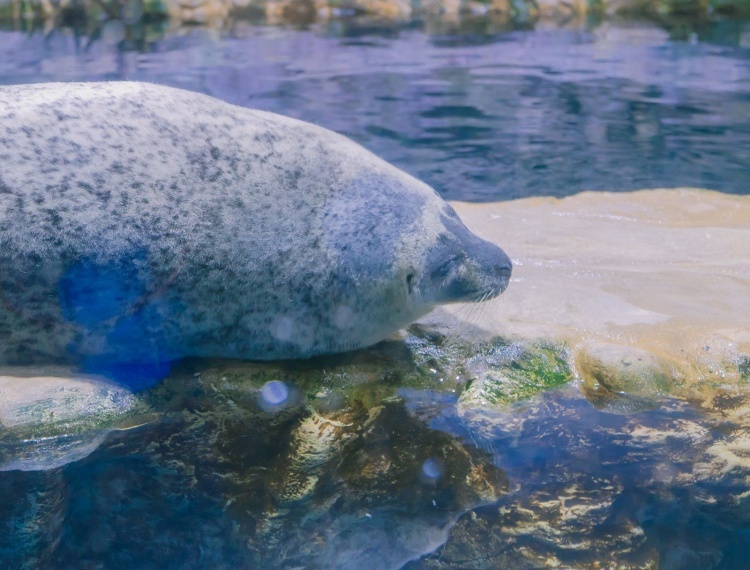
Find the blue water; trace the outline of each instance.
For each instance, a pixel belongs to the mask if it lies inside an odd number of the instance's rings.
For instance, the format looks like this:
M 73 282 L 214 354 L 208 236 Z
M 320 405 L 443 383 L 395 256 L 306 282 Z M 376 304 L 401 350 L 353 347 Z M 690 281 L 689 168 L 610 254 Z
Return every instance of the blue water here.
M 429 35 L 417 27 L 396 28 L 323 26 L 306 31 L 238 23 L 226 31 L 191 28 L 142 42 L 119 41 L 104 29 L 95 37 L 78 36 L 70 29 L 56 29 L 47 34 L 0 31 L 0 83 L 129 79 L 151 81 L 201 91 L 238 104 L 273 111 L 310 121 L 343 133 L 435 187 L 447 199 L 488 201 L 539 195 L 563 196 L 586 190 L 633 190 L 642 188 L 692 186 L 742 194 L 750 192 L 750 27 L 744 23 L 717 24 L 683 40 L 671 40 L 668 32 L 652 24 L 604 23 L 587 29 L 533 30 L 481 34 Z

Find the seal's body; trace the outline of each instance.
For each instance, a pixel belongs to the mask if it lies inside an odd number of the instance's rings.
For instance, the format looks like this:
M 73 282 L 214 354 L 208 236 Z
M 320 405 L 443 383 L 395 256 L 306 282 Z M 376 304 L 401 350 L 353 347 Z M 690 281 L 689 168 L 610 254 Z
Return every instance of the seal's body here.
M 305 122 L 233 106 L 200 94 L 155 85 L 123 82 L 0 87 L 0 359 L 6 363 L 79 362 L 94 358 L 138 363 L 192 356 L 221 356 L 254 359 L 301 358 L 371 345 L 442 303 L 493 297 L 506 288 L 511 269 L 507 256 L 497 247 L 474 236 L 461 223 L 452 209 L 429 187 L 383 161 L 344 137 Z

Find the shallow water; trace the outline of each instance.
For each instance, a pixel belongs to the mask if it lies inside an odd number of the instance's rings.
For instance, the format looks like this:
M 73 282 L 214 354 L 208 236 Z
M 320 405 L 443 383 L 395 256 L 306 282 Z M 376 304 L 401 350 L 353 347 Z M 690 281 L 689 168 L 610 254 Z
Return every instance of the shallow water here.
M 0 534 L 0 553 L 7 568 L 350 568 L 379 569 L 592 567 L 697 569 L 746 569 L 750 522 L 745 471 L 725 468 L 721 455 L 737 435 L 735 424 L 719 413 L 706 414 L 698 405 L 668 398 L 647 412 L 615 414 L 595 409 L 574 386 L 551 391 L 506 409 L 466 408 L 451 393 L 399 388 L 398 396 L 368 410 L 326 411 L 324 420 L 297 407 L 275 414 L 262 413 L 248 393 L 222 385 L 216 373 L 207 372 L 202 384 L 184 378 L 166 385 L 153 400 L 162 399 L 162 419 L 112 435 L 89 456 L 52 471 L 0 473 L 0 507 L 5 521 Z M 299 434 L 311 428 L 332 434 L 312 464 L 299 454 Z M 731 409 L 738 401 L 726 395 L 720 407 Z
M 238 23 L 221 32 L 189 27 L 138 42 L 122 40 L 122 30 L 110 21 L 94 32 L 65 28 L 42 32 L 0 31 L 0 83 L 118 79 L 147 80 L 202 91 L 228 101 L 301 118 L 349 135 L 381 156 L 431 184 L 447 199 L 488 201 L 537 195 L 564 196 L 584 190 L 630 190 L 659 187 L 701 187 L 733 193 L 750 193 L 750 24 L 718 23 L 682 41 L 671 40 L 668 32 L 652 24 L 604 23 L 587 28 L 459 33 L 427 33 L 418 27 L 378 27 L 339 22 L 305 31 Z
M 258 405 L 257 394 L 221 368 L 216 373 L 186 373 L 147 396 L 152 414 L 135 429 L 91 436 L 100 447 L 61 468 L 38 472 L 0 471 L 0 566 L 15 568 L 402 568 L 536 568 L 554 565 L 575 568 L 748 568 L 750 539 L 747 394 L 730 390 L 703 401 L 656 398 L 645 411 L 622 414 L 594 407 L 575 386 L 550 391 L 506 408 L 486 409 L 462 405 L 454 392 L 401 387 L 399 375 L 385 375 L 369 385 L 357 374 L 341 374 L 344 383 L 361 384 L 357 393 L 326 385 L 314 403 L 320 417 L 301 407 L 270 411 Z M 427 33 L 421 26 L 360 25 L 343 21 L 301 30 L 237 22 L 221 31 L 187 27 L 136 40 L 123 39 L 123 29 L 111 22 L 92 30 L 0 31 L 0 83 L 114 79 L 146 80 L 202 91 L 235 103 L 283 113 L 343 132 L 390 161 L 430 183 L 448 199 L 485 202 L 538 195 L 564 196 L 583 191 L 698 186 L 736 194 L 750 194 L 750 25 L 721 22 L 678 40 L 654 24 L 603 23 L 584 28 Z M 292 369 L 283 378 L 303 393 L 307 376 Z M 390 350 L 412 360 L 409 343 L 394 343 Z M 17 448 L 0 438 L 0 461 Z M 376 352 L 363 357 L 379 364 L 384 357 Z

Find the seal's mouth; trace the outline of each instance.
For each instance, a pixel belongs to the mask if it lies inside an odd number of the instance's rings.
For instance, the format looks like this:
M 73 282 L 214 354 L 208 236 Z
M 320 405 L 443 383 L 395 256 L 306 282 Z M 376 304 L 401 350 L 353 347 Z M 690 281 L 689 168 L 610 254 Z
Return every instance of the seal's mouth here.
M 491 300 L 499 296 L 507 289 L 508 282 L 507 280 L 495 287 L 490 289 L 478 290 L 465 293 L 464 295 L 456 299 L 455 302 L 461 302 L 480 303 Z
M 443 302 L 452 303 L 481 303 L 495 298 L 507 289 L 512 271 L 512 265 L 504 254 L 491 268 L 482 268 L 450 280 L 448 284 L 443 286 Z
M 462 287 L 456 283 L 453 284 L 453 294 L 450 302 L 460 302 L 479 303 L 491 300 L 497 297 L 507 289 L 509 283 L 512 269 L 509 265 L 493 272 L 493 274 L 490 287 L 485 286 L 479 287 L 467 287 L 465 282 Z

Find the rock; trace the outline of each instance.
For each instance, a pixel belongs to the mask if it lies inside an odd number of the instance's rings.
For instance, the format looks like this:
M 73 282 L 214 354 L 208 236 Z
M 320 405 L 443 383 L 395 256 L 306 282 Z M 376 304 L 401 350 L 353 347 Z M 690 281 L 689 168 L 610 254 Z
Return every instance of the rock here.
M 675 390 L 678 383 L 683 382 L 683 375 L 673 366 L 664 360 L 651 353 L 626 346 L 607 343 L 590 343 L 579 349 L 576 359 L 576 367 L 583 381 L 583 387 L 592 402 L 602 408 L 618 411 L 630 412 L 657 406 L 660 398 Z
M 100 377 L 77 375 L 68 370 L 60 368 L 34 369 L 7 368 L 0 377 L 0 470 L 18 470 L 29 471 L 53 469 L 87 456 L 99 446 L 108 432 L 116 427 L 135 406 L 135 399 L 129 391 Z
M 573 378 L 566 359 L 567 353 L 565 347 L 542 343 L 510 343 L 496 338 L 491 344 L 481 346 L 466 364 L 466 376 L 469 381 L 467 388 L 461 395 L 460 404 L 468 406 L 497 406 L 517 402 L 531 397 L 549 389 L 562 386 Z
M 503 243 L 514 262 L 513 279 L 503 296 L 483 306 L 472 318 L 472 327 L 459 331 L 460 342 L 479 343 L 497 336 L 519 342 L 546 341 L 570 346 L 621 345 L 654 365 L 659 377 L 657 390 L 673 391 L 664 385 L 669 374 L 681 383 L 679 394 L 697 396 L 705 388 L 712 390 L 718 385 L 743 384 L 744 360 L 750 352 L 750 257 L 746 254 L 750 236 L 750 202 L 747 198 L 700 190 L 648 190 L 625 194 L 585 193 L 563 199 L 533 198 L 494 204 L 453 204 L 463 219 L 483 237 Z M 449 305 L 424 318 L 422 323 L 450 323 L 452 318 L 460 322 L 465 306 Z M 613 386 L 628 384 L 630 392 L 643 395 L 653 389 L 631 377 L 621 375 Z M 614 353 L 601 357 L 611 364 L 618 356 Z
M 155 414 L 154 420 L 140 429 L 114 433 L 92 455 L 66 467 L 52 497 L 43 481 L 0 474 L 0 488 L 12 493 L 29 493 L 29 503 L 49 501 L 37 517 L 27 504 L 10 513 L 27 526 L 0 530 L 0 549 L 27 540 L 24 556 L 58 568 L 71 560 L 95 560 L 105 567 L 115 567 L 124 555 L 135 566 L 157 563 L 182 567 L 189 566 L 194 555 L 190 545 L 201 552 L 201 563 L 214 568 L 261 567 L 349 568 L 353 565 L 376 569 L 394 568 L 439 546 L 457 517 L 472 508 L 495 501 L 507 492 L 507 478 L 488 453 L 432 427 L 422 415 L 411 412 L 403 397 L 393 395 L 366 407 L 358 397 L 345 394 L 335 405 L 319 411 L 306 403 L 308 396 L 317 407 L 319 398 L 294 381 L 300 371 L 292 363 L 285 373 L 288 394 L 299 393 L 288 405 L 267 410 L 262 401 L 267 379 L 280 377 L 269 367 L 227 362 L 199 363 L 186 363 L 160 385 L 141 396 Z M 153 544 L 153 533 L 139 530 L 159 528 L 159 544 Z M 75 498 L 67 503 L 49 502 L 58 496 Z

